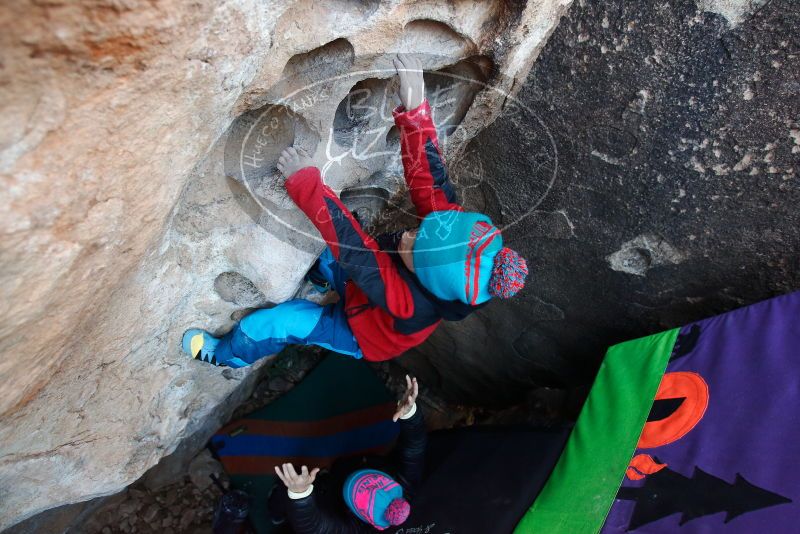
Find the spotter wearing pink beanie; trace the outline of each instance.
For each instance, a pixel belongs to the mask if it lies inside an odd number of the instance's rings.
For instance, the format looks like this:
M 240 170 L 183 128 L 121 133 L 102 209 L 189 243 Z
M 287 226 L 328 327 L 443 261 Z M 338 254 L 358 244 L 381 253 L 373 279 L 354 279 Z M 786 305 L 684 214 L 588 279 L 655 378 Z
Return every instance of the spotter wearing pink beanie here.
M 410 513 L 410 505 L 403 497 L 402 487 L 386 473 L 376 470 L 361 470 L 355 472 L 348 477 L 344 484 L 343 495 L 346 504 L 355 515 L 379 530 L 383 530 L 391 526 L 401 525 L 408 517 Z

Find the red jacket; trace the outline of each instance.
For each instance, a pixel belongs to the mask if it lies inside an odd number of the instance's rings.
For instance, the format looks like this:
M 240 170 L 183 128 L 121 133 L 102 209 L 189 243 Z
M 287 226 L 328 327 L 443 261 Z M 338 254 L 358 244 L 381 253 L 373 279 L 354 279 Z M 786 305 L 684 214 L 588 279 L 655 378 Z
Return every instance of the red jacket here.
M 435 329 L 442 319 L 460 320 L 479 307 L 456 301 L 442 301 L 426 290 L 405 266 L 397 255 L 381 249 L 375 240 L 364 232 L 360 225 L 331 189 L 323 183 L 318 167 L 306 167 L 293 174 L 285 183 L 289 195 L 317 228 L 341 266 L 350 277 L 345 289 L 345 310 L 348 322 L 366 359 L 376 361 L 391 359 L 424 341 Z M 429 104 L 425 102 L 411 112 L 398 107 L 392 114 L 400 131 L 401 151 L 406 183 L 420 220 L 432 211 L 463 210 L 455 201 L 455 193 L 449 180 L 441 154 Z

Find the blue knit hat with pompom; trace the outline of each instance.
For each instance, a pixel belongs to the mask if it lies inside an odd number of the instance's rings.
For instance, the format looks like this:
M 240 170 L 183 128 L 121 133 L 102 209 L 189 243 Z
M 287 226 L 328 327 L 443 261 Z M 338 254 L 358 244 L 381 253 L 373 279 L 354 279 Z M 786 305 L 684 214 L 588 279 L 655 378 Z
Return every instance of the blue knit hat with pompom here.
M 440 299 L 448 301 L 459 300 L 470 305 L 477 305 L 487 301 L 492 297 L 509 298 L 515 294 L 523 287 L 528 271 L 525 260 L 512 250 L 503 247 L 502 233 L 485 214 L 448 210 L 432 212 L 424 218 L 417 233 L 413 251 L 413 258 L 415 274 L 423 286 Z

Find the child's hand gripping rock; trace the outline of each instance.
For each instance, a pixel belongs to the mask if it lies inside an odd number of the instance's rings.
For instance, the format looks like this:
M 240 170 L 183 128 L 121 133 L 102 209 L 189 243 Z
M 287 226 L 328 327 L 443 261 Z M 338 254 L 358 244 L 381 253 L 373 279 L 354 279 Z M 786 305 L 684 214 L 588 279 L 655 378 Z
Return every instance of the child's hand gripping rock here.
M 393 62 L 398 74 L 400 83 L 400 98 L 402 103 L 406 110 L 412 110 L 420 106 L 424 99 L 424 82 L 422 65 L 418 59 L 406 54 L 398 54 L 397 58 L 393 60 Z

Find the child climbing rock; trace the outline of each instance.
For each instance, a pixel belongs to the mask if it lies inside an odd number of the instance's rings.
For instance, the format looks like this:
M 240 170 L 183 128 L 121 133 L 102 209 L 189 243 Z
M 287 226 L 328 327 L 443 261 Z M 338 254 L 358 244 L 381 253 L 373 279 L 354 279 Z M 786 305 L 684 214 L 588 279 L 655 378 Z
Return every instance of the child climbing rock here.
M 328 245 L 310 274 L 312 279 L 323 280 L 342 297 L 337 303 L 324 306 L 299 298 L 248 315 L 228 334 L 219 339 L 202 330 L 191 329 L 183 335 L 182 349 L 193 358 L 219 365 L 241 368 L 290 344 L 315 345 L 358 358 L 377 361 L 390 359 L 423 342 L 443 320 L 461 320 L 487 303 L 493 297 L 510 298 L 522 288 L 528 272 L 525 260 L 510 248 L 504 248 L 501 232 L 485 214 L 466 212 L 457 202 L 441 155 L 429 104 L 425 99 L 421 63 L 404 54 L 393 60 L 400 80 L 401 106 L 392 112 L 400 133 L 402 158 L 406 183 L 421 223 L 418 228 L 372 239 L 331 189 L 323 183 L 320 172 L 306 153 L 291 147 L 283 151 L 278 164 L 289 196 L 314 224 Z

